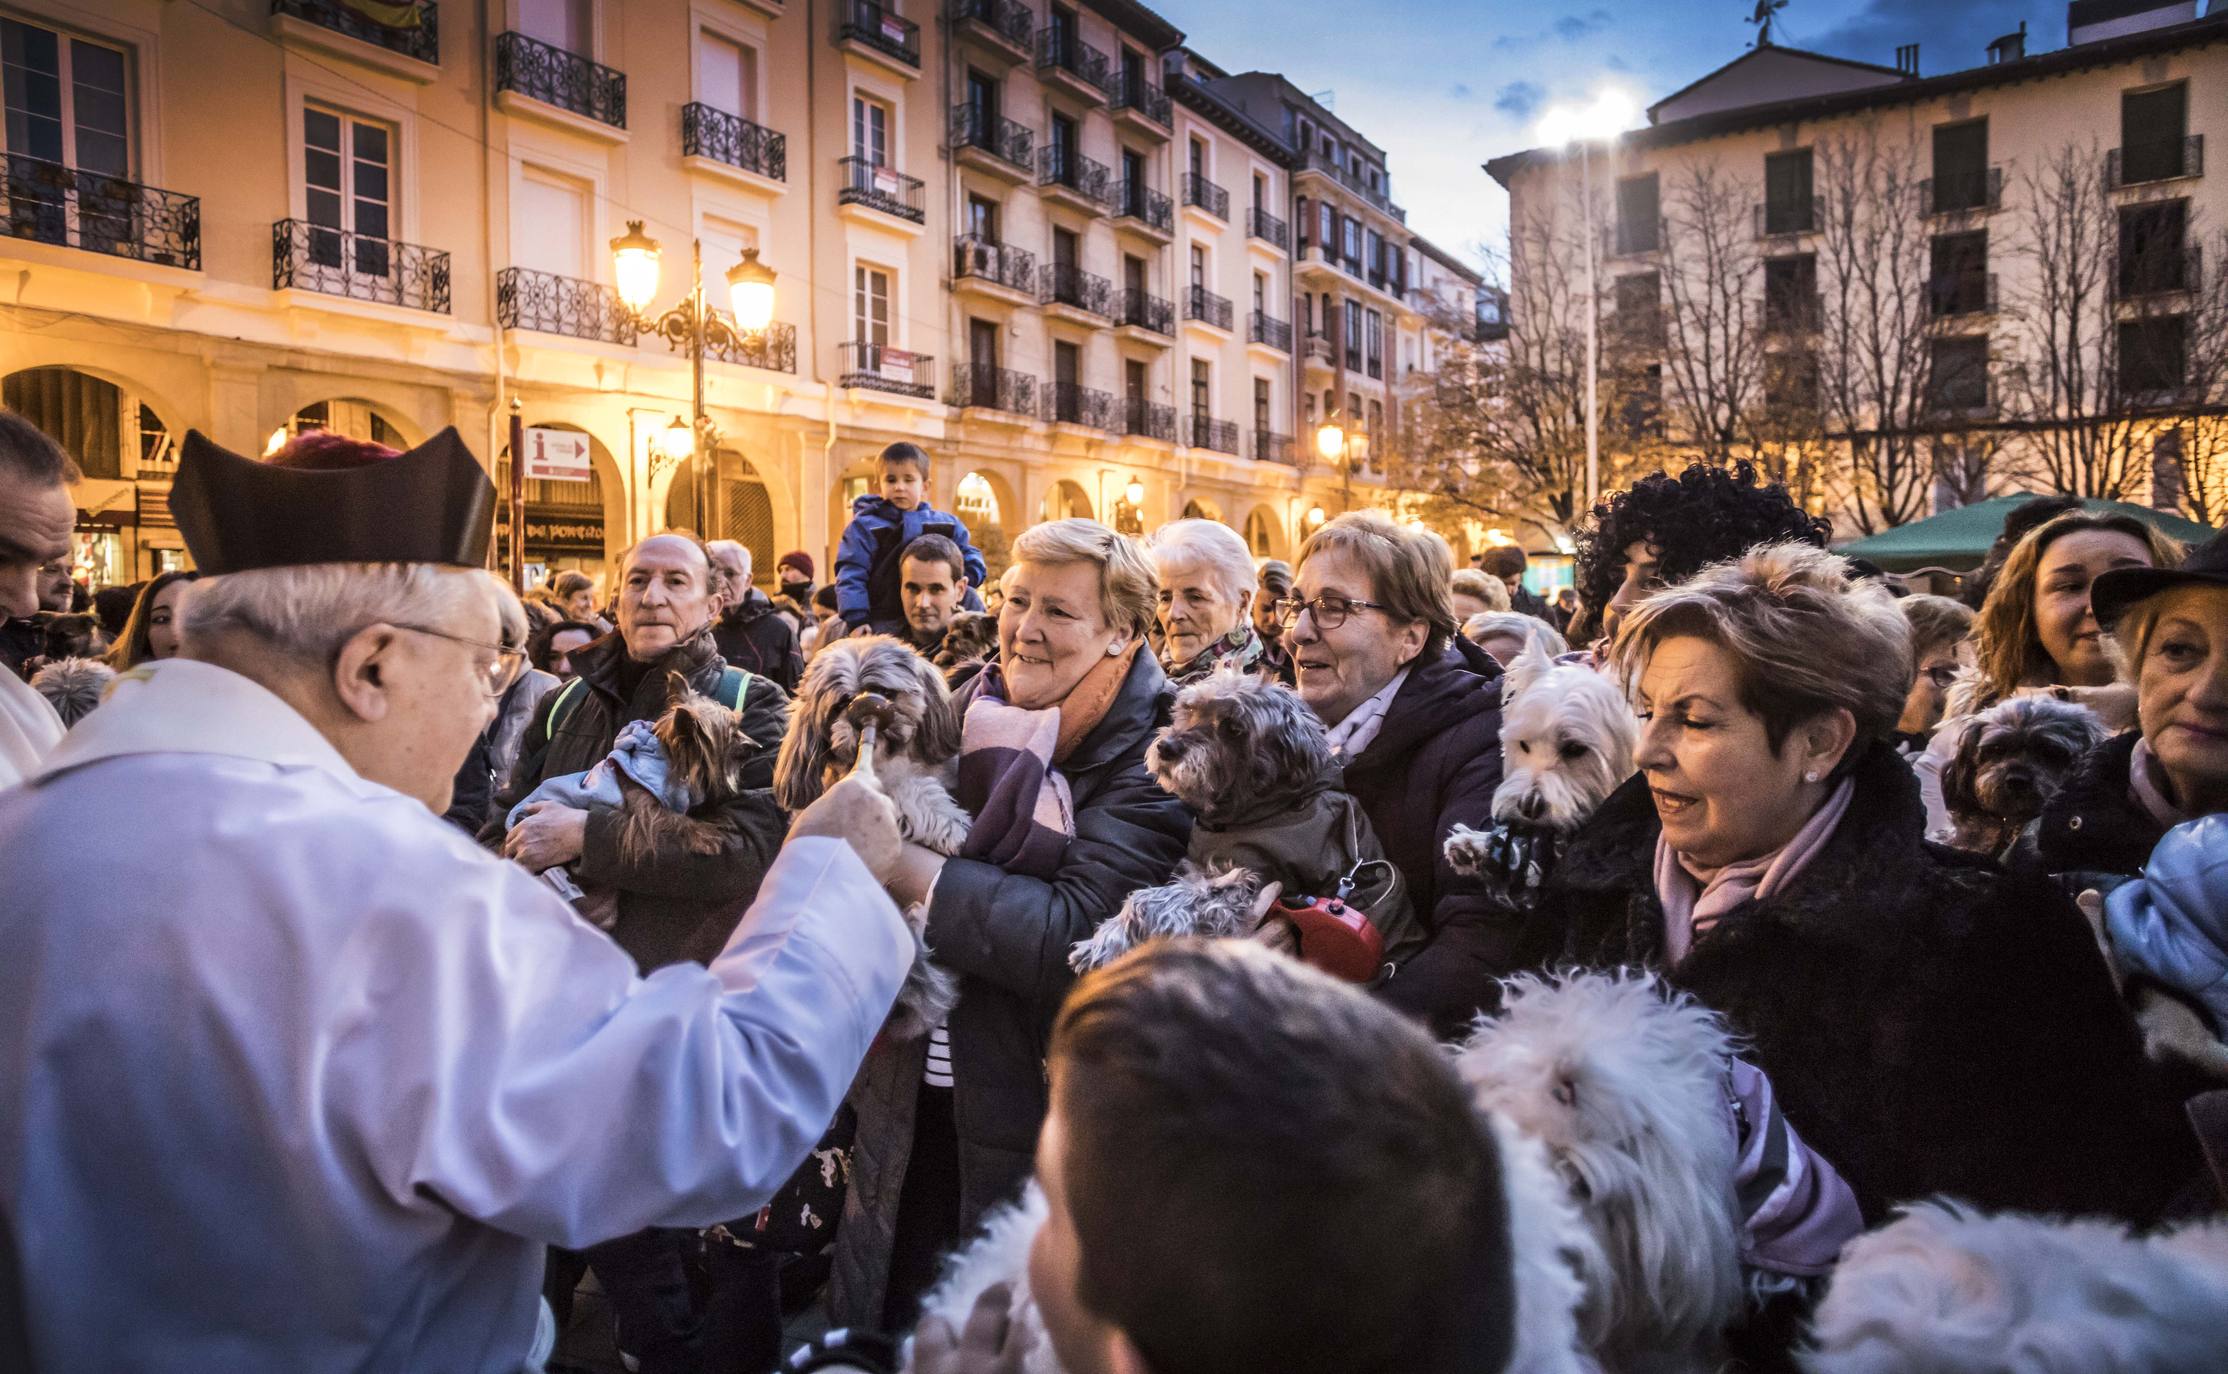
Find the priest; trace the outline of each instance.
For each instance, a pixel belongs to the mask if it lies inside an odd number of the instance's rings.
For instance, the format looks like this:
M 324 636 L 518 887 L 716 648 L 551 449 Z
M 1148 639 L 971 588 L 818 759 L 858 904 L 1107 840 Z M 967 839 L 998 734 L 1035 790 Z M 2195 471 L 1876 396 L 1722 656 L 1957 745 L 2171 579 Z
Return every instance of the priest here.
M 407 453 L 316 435 L 262 463 L 187 436 L 170 506 L 203 577 L 183 607 L 184 656 L 136 670 L 0 806 L 0 1172 L 0 1246 L 11 1236 L 19 1349 L 0 1354 L 46 1370 L 514 1372 L 535 1365 L 550 1336 L 538 1295 L 544 1245 L 579 1246 L 651 1226 L 697 1226 L 753 1213 L 794 1170 L 828 1124 L 905 976 L 913 945 L 881 884 L 900 854 L 893 808 L 867 781 L 846 779 L 803 815 L 720 957 L 636 977 L 632 960 L 538 880 L 440 821 L 458 765 L 518 668 L 518 651 L 499 642 L 502 585 L 483 571 L 494 491 L 452 429 Z

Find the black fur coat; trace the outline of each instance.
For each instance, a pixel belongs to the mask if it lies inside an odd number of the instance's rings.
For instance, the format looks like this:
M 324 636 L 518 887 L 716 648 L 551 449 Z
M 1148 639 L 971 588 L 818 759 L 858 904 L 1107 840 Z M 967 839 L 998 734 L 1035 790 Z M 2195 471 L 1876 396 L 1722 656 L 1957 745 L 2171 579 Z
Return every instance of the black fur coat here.
M 1725 1016 L 1774 1083 L 1791 1123 L 1846 1176 L 1871 1223 L 1896 1203 L 1942 1193 L 1987 1207 L 2152 1218 L 2200 1166 L 2191 1134 L 2153 1074 L 2085 921 L 2056 887 L 1925 842 L 1917 782 L 1906 763 L 1882 746 L 1856 766 L 1854 800 L 1838 831 L 1787 891 L 1729 912 L 1667 977 Z M 1663 965 L 1663 914 L 1651 873 L 1659 826 L 1644 776 L 1629 780 L 1573 838 L 1540 908 L 1542 946 L 1581 966 Z

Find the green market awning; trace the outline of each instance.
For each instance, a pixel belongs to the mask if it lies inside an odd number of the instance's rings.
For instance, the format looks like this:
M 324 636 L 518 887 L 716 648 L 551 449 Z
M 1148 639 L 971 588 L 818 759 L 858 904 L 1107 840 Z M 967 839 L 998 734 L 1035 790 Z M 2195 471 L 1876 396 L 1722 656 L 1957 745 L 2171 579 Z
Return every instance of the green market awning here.
M 1945 512 L 1840 546 L 1836 551 L 1853 558 L 1864 558 L 1890 572 L 1904 572 L 1932 566 L 1964 571 L 1979 566 L 2002 528 L 2005 517 L 2034 494 L 2021 493 L 1991 499 Z M 2180 517 L 2129 503 L 2086 499 L 2082 504 L 2086 509 L 2118 513 L 2144 520 L 2175 538 L 2194 545 L 2214 535 L 2214 529 Z

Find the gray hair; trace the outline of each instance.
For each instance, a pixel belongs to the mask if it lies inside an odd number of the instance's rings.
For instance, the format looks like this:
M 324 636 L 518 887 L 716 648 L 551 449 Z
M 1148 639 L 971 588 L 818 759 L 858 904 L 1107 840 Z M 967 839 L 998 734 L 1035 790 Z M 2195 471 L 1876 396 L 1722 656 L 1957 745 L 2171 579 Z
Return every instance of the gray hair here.
M 705 546 L 708 554 L 715 555 L 730 551 L 734 552 L 739 558 L 742 571 L 740 581 L 747 585 L 751 580 L 754 569 L 754 558 L 748 546 L 739 541 L 731 539 L 710 540 Z
M 1528 648 L 1537 643 L 1551 658 L 1569 652 L 1568 644 L 1564 637 L 1551 626 L 1531 615 L 1512 611 L 1496 611 L 1473 614 L 1462 626 L 1462 635 L 1473 643 L 1482 645 L 1484 640 L 1499 635 L 1510 635 L 1521 638 Z
M 229 635 L 249 636 L 274 654 L 305 664 L 331 664 L 349 639 L 373 624 L 418 625 L 435 622 L 481 598 L 493 598 L 509 634 L 508 611 L 517 605 L 507 588 L 487 571 L 429 564 L 329 563 L 244 571 L 200 580 L 185 597 L 178 625 L 188 657 L 206 658 L 217 639 Z
M 1241 602 L 1259 586 L 1251 551 L 1238 533 L 1220 521 L 1186 517 L 1160 527 L 1144 544 L 1162 582 L 1189 569 L 1205 569 L 1221 592 L 1234 602 Z

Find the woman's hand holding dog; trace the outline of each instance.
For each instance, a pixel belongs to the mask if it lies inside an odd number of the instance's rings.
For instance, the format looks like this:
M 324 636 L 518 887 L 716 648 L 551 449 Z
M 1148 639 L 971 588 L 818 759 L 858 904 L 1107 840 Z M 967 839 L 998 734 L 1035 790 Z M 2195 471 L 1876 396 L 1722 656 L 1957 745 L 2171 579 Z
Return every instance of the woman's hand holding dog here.
M 524 817 L 506 836 L 502 853 L 532 872 L 538 873 L 576 861 L 584 854 L 587 812 L 555 802 L 544 801 L 530 804 Z
M 1023 1359 L 1036 1339 L 1027 1325 L 1011 1320 L 1012 1288 L 1007 1282 L 992 1285 L 979 1296 L 961 1332 L 955 1333 L 943 1318 L 932 1316 L 923 1321 L 916 1336 L 914 1374 L 1021 1374 Z
M 791 837 L 824 836 L 843 840 L 854 850 L 880 884 L 888 885 L 897 874 L 906 848 L 900 837 L 895 806 L 881 790 L 872 783 L 855 775 L 839 780 L 797 816 L 790 833 Z

